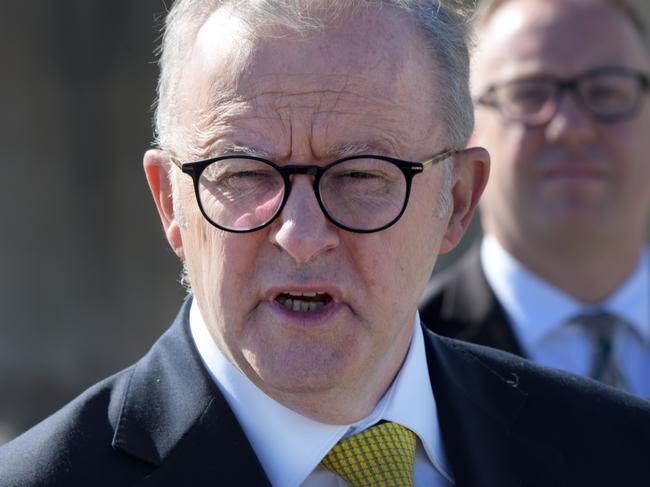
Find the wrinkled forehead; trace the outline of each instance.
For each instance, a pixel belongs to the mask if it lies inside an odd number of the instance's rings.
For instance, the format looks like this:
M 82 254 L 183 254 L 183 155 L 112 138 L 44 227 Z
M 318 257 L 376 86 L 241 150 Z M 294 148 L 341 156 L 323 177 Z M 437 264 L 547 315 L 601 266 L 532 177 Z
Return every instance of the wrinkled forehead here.
M 374 77 L 378 85 L 407 85 L 408 81 L 421 82 L 433 72 L 430 49 L 413 21 L 405 14 L 389 7 L 353 12 L 352 16 L 299 33 L 287 27 L 253 23 L 240 13 L 225 7 L 216 10 L 198 32 L 192 58 L 205 71 L 213 71 L 213 81 L 227 88 L 244 90 L 254 83 L 261 83 L 291 91 L 292 74 L 312 79 L 314 85 L 335 90 L 347 84 L 352 79 L 363 79 L 371 90 Z M 414 85 L 412 89 L 414 97 L 423 92 Z M 382 78 L 377 80 L 372 74 L 381 70 Z
M 474 72 L 477 86 L 533 75 L 544 74 L 567 77 L 601 66 L 623 66 L 644 70 L 648 70 L 648 53 L 641 35 L 630 19 L 616 7 L 598 0 L 509 0 L 499 6 L 479 31 L 479 40 L 474 65 Z
M 421 132 L 433 130 L 434 113 L 437 105 L 435 68 L 428 45 L 422 33 L 404 13 L 388 9 L 365 11 L 327 26 L 299 34 L 286 28 L 265 26 L 261 33 L 239 15 L 223 7 L 214 12 L 199 31 L 187 65 L 184 93 L 188 106 L 193 106 L 186 115 L 194 119 L 185 121 L 184 126 L 231 124 L 249 129 L 248 118 L 255 118 L 259 128 L 261 118 L 266 128 L 278 123 L 294 123 L 298 117 L 305 123 L 329 127 L 368 120 L 375 132 L 383 129 L 397 137 L 406 136 L 408 131 Z M 404 113 L 409 113 L 421 123 L 416 127 L 405 127 Z

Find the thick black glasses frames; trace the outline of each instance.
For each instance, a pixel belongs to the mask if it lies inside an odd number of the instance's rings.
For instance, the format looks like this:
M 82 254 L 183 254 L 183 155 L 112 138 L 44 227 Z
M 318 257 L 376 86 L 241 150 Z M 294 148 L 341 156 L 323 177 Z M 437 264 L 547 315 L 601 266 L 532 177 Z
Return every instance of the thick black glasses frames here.
M 254 156 L 233 154 L 190 163 L 181 163 L 173 159 L 174 163 L 193 179 L 195 194 L 199 207 L 206 220 L 214 226 L 228 232 L 239 233 L 246 233 L 259 230 L 271 224 L 281 213 L 289 197 L 292 185 L 291 175 L 308 175 L 314 178 L 313 187 L 318 203 L 325 216 L 335 225 L 345 230 L 356 233 L 368 233 L 377 232 L 389 227 L 398 221 L 404 212 L 410 195 L 412 178 L 435 164 L 445 160 L 459 151 L 455 149 L 447 149 L 422 162 L 413 162 L 385 156 L 369 155 L 358 155 L 346 157 L 335 161 L 325 166 L 309 165 L 290 165 L 280 166 L 267 159 Z M 404 179 L 402 185 L 399 211 L 390 214 L 390 218 L 366 229 L 361 225 L 346 224 L 341 216 L 335 216 L 325 203 L 321 191 L 321 182 L 325 175 L 335 174 L 334 169 L 345 164 L 351 164 L 363 160 L 387 163 L 398 169 Z M 212 164 L 230 161 L 252 162 L 258 168 L 265 168 L 273 174 L 280 176 L 283 186 L 278 192 L 282 197 L 281 202 L 272 204 L 276 207 L 268 217 L 261 217 L 259 221 L 246 227 L 240 228 L 233 224 L 229 225 L 221 221 L 215 221 L 215 217 L 211 216 L 203 201 L 201 182 L 204 173 Z M 249 175 L 248 170 L 235 173 Z M 248 193 L 249 197 L 254 198 L 254 194 Z M 365 173 L 360 173 L 362 180 Z M 349 172 L 356 175 L 355 171 Z
M 582 107 L 593 117 L 600 122 L 614 122 L 632 117 L 639 111 L 643 98 L 650 88 L 650 79 L 647 73 L 631 69 L 611 66 L 593 69 L 574 77 L 565 79 L 548 76 L 522 78 L 490 86 L 483 95 L 476 100 L 476 104 L 495 108 L 507 119 L 524 123 L 529 126 L 537 126 L 546 124 L 556 115 L 560 102 L 560 98 L 567 92 L 571 93 Z

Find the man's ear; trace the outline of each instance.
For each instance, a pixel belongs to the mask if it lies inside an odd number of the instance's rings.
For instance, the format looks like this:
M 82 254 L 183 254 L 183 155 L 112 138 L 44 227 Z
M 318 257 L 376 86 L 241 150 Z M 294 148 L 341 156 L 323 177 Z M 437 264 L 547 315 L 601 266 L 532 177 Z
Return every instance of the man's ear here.
M 462 151 L 457 154 L 454 163 L 454 176 L 452 186 L 452 208 L 448 223 L 447 229 L 443 238 L 440 249 L 441 254 L 449 252 L 457 245 L 470 223 L 480 197 L 488 180 L 490 162 L 489 153 L 482 147 L 473 147 Z
M 184 259 L 183 246 L 179 223 L 174 212 L 174 207 L 172 186 L 169 174 L 169 157 L 164 151 L 157 149 L 150 149 L 144 154 L 143 165 L 147 181 L 155 203 L 168 241 L 171 247 L 178 257 L 182 260 Z

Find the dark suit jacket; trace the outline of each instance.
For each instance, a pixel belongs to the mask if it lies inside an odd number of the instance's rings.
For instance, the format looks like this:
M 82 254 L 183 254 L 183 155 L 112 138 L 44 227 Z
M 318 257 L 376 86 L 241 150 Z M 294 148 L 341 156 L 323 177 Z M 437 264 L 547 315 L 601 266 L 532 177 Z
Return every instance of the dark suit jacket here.
M 191 339 L 188 324 L 189 303 L 185 304 L 172 327 L 137 364 L 89 389 L 70 404 L 12 442 L 0 448 L 0 487 L 60 486 L 109 487 L 124 486 L 164 486 L 269 485 L 266 476 L 232 412 L 205 369 Z M 458 486 L 508 487 L 513 486 L 650 486 L 650 463 L 647 452 L 650 436 L 650 406 L 644 401 L 568 374 L 541 368 L 502 352 L 444 338 L 425 331 L 426 351 L 445 449 Z
M 480 263 L 480 245 L 475 245 L 453 265 L 432 278 L 424 292 L 419 305 L 421 319 L 427 327 L 438 334 L 504 350 L 521 356 L 525 355 L 513 332 L 511 325 L 506 313 L 488 283 Z

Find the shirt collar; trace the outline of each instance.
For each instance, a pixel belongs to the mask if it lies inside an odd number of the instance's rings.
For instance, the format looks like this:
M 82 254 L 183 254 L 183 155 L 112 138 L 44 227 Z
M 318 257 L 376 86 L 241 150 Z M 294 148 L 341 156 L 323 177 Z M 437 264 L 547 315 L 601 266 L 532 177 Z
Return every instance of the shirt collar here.
M 320 423 L 287 408 L 265 394 L 238 369 L 226 359 L 210 336 L 198 306 L 194 299 L 190 312 L 190 327 L 192 336 L 206 367 L 231 407 L 272 484 L 286 486 L 298 486 L 306 479 L 332 447 L 345 436 L 364 429 L 382 419 L 397 422 L 409 428 L 417 434 L 430 461 L 445 478 L 451 479 L 443 448 L 434 396 L 431 387 L 425 353 L 423 336 L 418 315 L 414 327 L 414 332 L 410 348 L 401 370 L 390 388 L 368 417 L 352 425 L 331 425 Z
M 644 247 L 640 257 L 639 263 L 633 272 L 619 288 L 604 302 L 602 307 L 614 314 L 621 317 L 632 326 L 635 331 L 642 337 L 644 341 L 650 341 L 650 251 Z
M 533 346 L 550 333 L 576 315 L 596 308 L 606 310 L 623 318 L 647 341 L 650 337 L 650 261 L 647 248 L 643 250 L 639 263 L 627 280 L 605 301 L 596 305 L 586 306 L 558 288 L 538 277 L 527 269 L 505 250 L 494 236 L 489 234 L 484 236 L 481 246 L 481 262 L 487 281 L 507 313 L 518 337 L 525 348 Z

